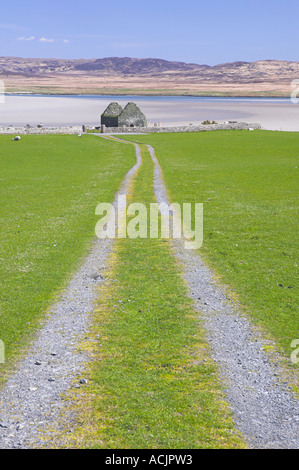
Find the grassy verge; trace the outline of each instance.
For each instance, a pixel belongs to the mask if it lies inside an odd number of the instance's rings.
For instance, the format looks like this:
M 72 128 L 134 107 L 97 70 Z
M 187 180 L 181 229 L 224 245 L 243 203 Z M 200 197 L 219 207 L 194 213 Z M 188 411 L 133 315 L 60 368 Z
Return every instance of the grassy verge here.
M 21 142 L 12 142 L 10 136 L 0 136 L 1 154 L 0 160 L 1 196 L 0 228 L 1 234 L 0 257 L 0 339 L 4 342 L 6 363 L 0 365 L 0 371 L 2 377 L 26 343 L 46 310 L 86 252 L 94 236 L 94 229 L 96 221 L 95 208 L 99 202 L 112 201 L 115 193 L 126 173 L 135 161 L 134 153 L 130 147 L 86 136 L 79 140 L 77 136 L 23 136 Z
M 147 136 L 138 136 L 138 141 L 148 143 L 154 146 L 173 202 L 204 202 L 204 243 L 201 252 L 213 268 L 221 277 L 222 282 L 230 287 L 238 296 L 244 307 L 257 322 L 265 327 L 274 336 L 289 358 L 292 351 L 291 344 L 293 339 L 299 338 L 298 319 L 298 263 L 297 259 L 298 207 L 298 157 L 299 133 L 260 131 L 217 131 L 209 133 L 177 134 L 163 134 Z
M 95 325 L 91 338 L 101 337 L 99 347 L 93 351 L 94 357 L 90 372 L 90 381 L 84 394 L 80 394 L 77 403 L 78 425 L 69 435 L 68 446 L 83 448 L 89 447 L 110 449 L 201 448 L 236 448 L 244 446 L 233 426 L 230 412 L 224 400 L 215 365 L 209 358 L 209 353 L 199 321 L 186 294 L 186 289 L 168 243 L 157 239 L 139 239 L 117 240 L 111 271 L 108 274 L 109 282 L 101 293 L 100 301 L 95 314 Z M 153 165 L 147 151 L 143 151 L 143 163 L 136 180 L 130 202 L 142 202 L 148 206 L 153 200 Z

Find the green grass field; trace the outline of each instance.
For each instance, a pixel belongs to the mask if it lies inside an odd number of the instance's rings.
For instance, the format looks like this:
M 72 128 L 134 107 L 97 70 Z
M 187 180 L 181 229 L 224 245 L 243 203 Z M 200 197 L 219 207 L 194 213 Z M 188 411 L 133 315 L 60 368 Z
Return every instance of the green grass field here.
M 244 308 L 258 324 L 263 325 L 271 334 L 289 357 L 291 353 L 291 341 L 299 337 L 298 306 L 298 195 L 299 133 L 260 131 L 213 131 L 215 132 L 184 134 L 159 134 L 135 137 L 136 141 L 150 144 L 154 147 L 163 170 L 164 178 L 172 202 L 204 202 L 204 242 L 201 252 L 224 284 L 236 293 Z M 123 137 L 128 140 L 134 140 L 134 137 Z
M 126 173 L 136 160 L 132 147 L 87 136 L 80 139 L 76 136 L 23 136 L 20 142 L 12 142 L 10 136 L 0 136 L 0 161 L 1 197 L 0 228 L 1 234 L 0 257 L 0 338 L 5 344 L 6 367 L 10 367 L 13 357 L 19 353 L 37 326 L 44 313 L 77 266 L 94 236 L 94 229 L 96 221 L 95 208 L 99 202 L 108 202 L 113 200 L 115 193 Z M 6 369 L 1 364 L 1 374 Z
M 91 337 L 101 339 L 81 347 L 92 347 L 95 360 L 91 366 L 88 384 L 75 400 L 79 414 L 79 426 L 69 436 L 73 447 L 122 448 L 241 448 L 245 446 L 234 427 L 218 375 L 217 365 L 211 360 L 202 325 L 193 309 L 168 241 L 148 238 L 118 240 L 107 276 L 110 281 L 103 289 L 94 317 Z M 261 131 L 216 131 L 190 134 L 158 134 L 122 137 L 153 145 L 162 168 L 166 185 L 172 202 L 204 202 L 204 243 L 200 251 L 219 279 L 240 302 L 245 312 L 274 338 L 289 359 L 291 341 L 299 338 L 298 321 L 297 263 L 299 134 Z M 1 364 L 2 379 L 37 330 L 46 312 L 86 254 L 95 235 L 97 203 L 112 201 L 126 173 L 136 162 L 133 146 L 89 136 L 49 136 L 23 136 L 20 142 L 12 142 L 10 136 L 0 136 L 1 222 L 0 269 L 0 338 L 5 344 L 6 364 Z M 153 191 L 153 163 L 143 146 L 143 163 L 135 179 L 129 202 L 155 203 Z

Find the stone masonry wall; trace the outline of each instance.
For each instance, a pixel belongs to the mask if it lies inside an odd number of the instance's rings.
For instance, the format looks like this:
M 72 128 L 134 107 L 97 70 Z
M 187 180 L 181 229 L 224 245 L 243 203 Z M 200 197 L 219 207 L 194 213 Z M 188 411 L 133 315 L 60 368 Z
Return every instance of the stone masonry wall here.
M 261 125 L 258 123 L 251 123 L 241 122 L 231 123 L 214 124 L 208 125 L 186 126 L 160 127 L 110 127 L 104 128 L 104 133 L 116 133 L 114 134 L 123 133 L 168 133 L 183 132 L 181 133 L 221 130 L 236 130 L 261 129 Z M 45 127 L 41 128 L 33 127 L 28 128 L 26 127 L 0 127 L 0 134 L 17 135 L 26 135 L 35 134 L 39 135 L 48 134 L 82 134 L 82 126 L 68 127 Z
M 105 133 L 169 133 L 180 132 L 184 133 L 189 132 L 214 131 L 215 130 L 240 130 L 257 129 L 261 129 L 261 125 L 258 123 L 253 123 L 239 122 L 235 123 L 226 123 L 205 125 L 189 126 L 158 127 L 137 127 L 139 128 L 124 127 L 104 128 Z
M 82 126 L 76 126 L 72 127 L 44 127 L 40 128 L 34 127 L 26 128 L 28 127 L 0 127 L 0 134 L 19 135 L 24 135 L 35 134 L 39 135 L 48 134 L 77 134 L 82 133 Z

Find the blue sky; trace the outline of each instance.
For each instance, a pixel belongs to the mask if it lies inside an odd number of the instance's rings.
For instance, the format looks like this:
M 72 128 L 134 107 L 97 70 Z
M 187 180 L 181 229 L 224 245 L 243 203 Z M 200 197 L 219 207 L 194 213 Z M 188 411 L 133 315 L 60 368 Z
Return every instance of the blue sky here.
M 0 56 L 71 58 L 132 57 L 150 57 L 212 65 L 240 60 L 251 61 L 264 59 L 299 60 L 299 0 L 217 0 L 153 0 L 146 2 L 142 0 L 90 0 L 86 1 L 66 0 L 44 2 L 40 0 L 13 0 L 9 2 L 2 2 L 0 13 Z

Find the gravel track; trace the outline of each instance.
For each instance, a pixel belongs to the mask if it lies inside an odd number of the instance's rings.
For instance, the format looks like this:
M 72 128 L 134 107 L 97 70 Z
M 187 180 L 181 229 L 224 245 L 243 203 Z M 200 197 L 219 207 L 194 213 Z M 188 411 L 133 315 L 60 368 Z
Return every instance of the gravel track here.
M 184 278 L 195 306 L 204 322 L 206 333 L 206 337 L 211 347 L 213 357 L 217 363 L 225 386 L 226 399 L 232 409 L 236 426 L 241 432 L 249 447 L 263 449 L 299 449 L 299 402 L 287 381 L 281 364 L 273 362 L 264 351 L 265 341 L 261 334 L 248 319 L 238 309 L 229 299 L 224 289 L 216 283 L 215 278 L 196 250 L 185 249 L 183 239 L 172 239 L 174 254 L 181 264 Z M 169 202 L 160 166 L 152 146 L 147 146 L 155 165 L 154 187 L 157 203 Z
M 108 239 L 95 239 L 92 249 L 79 270 L 72 278 L 67 288 L 57 302 L 51 309 L 37 337 L 23 361 L 19 364 L 17 372 L 8 380 L 0 394 L 1 409 L 0 414 L 0 449 L 22 448 L 20 449 L 44 447 L 47 433 L 54 431 L 64 406 L 64 402 L 61 395 L 66 392 L 72 387 L 80 387 L 80 380 L 84 380 L 84 366 L 90 359 L 87 353 L 79 352 L 78 346 L 88 333 L 91 322 L 91 313 L 99 296 L 99 286 L 105 281 L 102 275 L 106 267 L 114 244 L 114 240 Z M 137 163 L 127 174 L 123 183 L 115 198 L 114 206 L 119 195 L 127 194 L 133 177 L 141 163 L 140 148 L 135 146 Z M 50 446 L 51 442 L 46 443 Z

